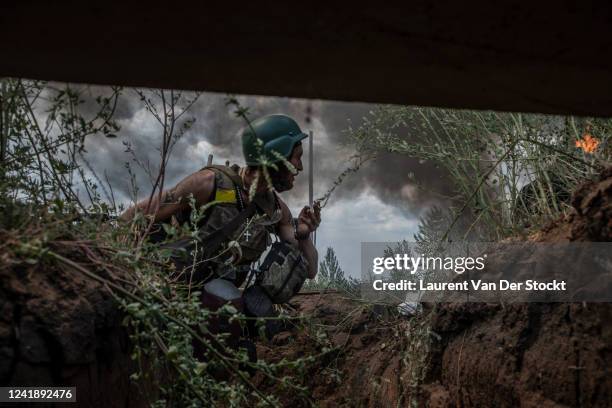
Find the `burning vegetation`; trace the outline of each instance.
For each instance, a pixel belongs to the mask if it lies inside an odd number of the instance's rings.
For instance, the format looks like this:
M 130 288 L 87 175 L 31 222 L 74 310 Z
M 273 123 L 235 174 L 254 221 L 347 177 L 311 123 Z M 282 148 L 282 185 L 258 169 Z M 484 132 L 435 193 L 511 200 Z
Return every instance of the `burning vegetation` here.
M 576 147 L 582 149 L 586 153 L 594 153 L 597 149 L 599 145 L 599 139 L 593 137 L 590 131 L 591 126 L 587 124 L 587 128 L 581 139 L 575 142 Z

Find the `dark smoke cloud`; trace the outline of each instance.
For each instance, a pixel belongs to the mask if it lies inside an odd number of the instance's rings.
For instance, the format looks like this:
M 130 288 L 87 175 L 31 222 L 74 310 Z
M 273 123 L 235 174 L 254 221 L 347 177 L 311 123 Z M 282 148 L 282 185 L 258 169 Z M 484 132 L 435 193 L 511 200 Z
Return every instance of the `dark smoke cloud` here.
M 346 130 L 350 126 L 357 127 L 374 108 L 372 104 L 338 102 L 275 97 L 241 96 L 237 100 L 249 109 L 251 120 L 266 114 L 283 113 L 294 117 L 303 129 L 313 129 L 315 145 L 315 197 L 322 196 L 339 174 L 350 164 L 347 160 L 353 152 Z M 86 144 L 88 161 L 100 176 L 106 175 L 112 184 L 117 200 L 127 203 L 132 193 L 124 163 L 129 162 L 134 170 L 139 191 L 137 198 L 141 199 L 150 193 L 151 183 L 145 171 L 137 167 L 124 147 L 127 142 L 137 154 L 141 162 L 156 175 L 158 169 L 161 128 L 144 107 L 134 90 L 125 89 L 118 103 L 114 118 L 122 128 L 114 139 L 99 137 L 89 139 Z M 356 198 L 365 191 L 376 196 L 383 202 L 396 206 L 409 216 L 418 215 L 432 204 L 439 203 L 437 195 L 429 191 L 447 192 L 452 189 L 443 173 L 430 164 L 395 154 L 382 154 L 374 161 L 368 163 L 359 172 L 348 177 L 332 196 L 330 206 L 336 200 Z M 208 154 L 214 154 L 216 164 L 229 160 L 234 163 L 242 164 L 240 134 L 245 122 L 233 114 L 234 107 L 226 106 L 226 95 L 204 92 L 183 119 L 192 116 L 196 122 L 175 145 L 166 174 L 166 187 L 170 187 L 186 176 L 205 166 Z M 299 176 L 295 189 L 285 194 L 288 203 L 295 208 L 306 204 L 308 191 L 306 167 L 305 172 Z M 100 94 L 111 95 L 110 87 L 86 87 L 86 92 L 90 97 L 83 106 L 84 114 L 93 114 L 97 107 L 92 98 Z M 416 187 L 410 174 L 425 188 L 421 189 Z M 306 142 L 304 164 L 308 163 Z M 183 92 L 189 100 L 194 93 Z

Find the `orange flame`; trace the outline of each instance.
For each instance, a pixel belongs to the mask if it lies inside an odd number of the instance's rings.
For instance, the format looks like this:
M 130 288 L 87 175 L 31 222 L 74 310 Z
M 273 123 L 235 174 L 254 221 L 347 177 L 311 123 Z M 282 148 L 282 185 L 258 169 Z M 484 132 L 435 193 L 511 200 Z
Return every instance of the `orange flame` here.
M 590 130 L 590 126 L 587 126 L 587 128 L 581 139 L 575 141 L 575 146 L 582 149 L 586 153 L 593 153 L 597 148 L 599 144 L 599 140 L 591 135 Z

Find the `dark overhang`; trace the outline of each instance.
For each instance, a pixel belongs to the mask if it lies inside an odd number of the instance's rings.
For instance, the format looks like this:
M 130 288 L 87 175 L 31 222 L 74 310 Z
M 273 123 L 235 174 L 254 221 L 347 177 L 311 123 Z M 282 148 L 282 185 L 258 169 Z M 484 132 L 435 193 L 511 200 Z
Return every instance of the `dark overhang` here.
M 165 1 L 133 2 L 110 0 L 69 2 L 4 0 L 0 4 L 0 75 L 77 82 L 217 91 L 236 93 L 469 108 L 612 116 L 612 9 L 606 1 L 598 5 L 581 2 L 408 1 L 398 6 L 385 2 L 318 4 L 314 2 L 241 2 Z

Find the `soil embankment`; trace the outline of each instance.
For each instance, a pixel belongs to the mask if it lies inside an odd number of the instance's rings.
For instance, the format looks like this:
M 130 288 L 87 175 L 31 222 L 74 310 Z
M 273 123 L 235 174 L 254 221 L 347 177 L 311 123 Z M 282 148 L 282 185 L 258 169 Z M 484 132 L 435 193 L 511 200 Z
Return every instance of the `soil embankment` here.
M 612 406 L 612 377 L 609 363 L 612 359 L 612 305 L 605 303 L 534 303 L 526 304 L 497 305 L 475 304 L 441 305 L 434 311 L 431 329 L 441 336 L 441 341 L 434 344 L 424 398 L 431 406 L 530 406 L 537 407 L 570 406 L 579 407 Z M 584 241 L 612 241 L 612 169 L 608 169 L 596 180 L 584 184 L 574 193 L 572 200 L 573 212 L 563 219 L 558 220 L 530 238 L 535 241 L 546 242 Z
M 129 352 L 129 340 L 125 330 L 121 325 L 121 315 L 114 300 L 103 286 L 75 271 L 51 267 L 33 262 L 15 264 L 6 253 L 0 264 L 0 384 L 19 386 L 76 386 L 78 406 L 97 407 L 144 407 L 136 387 L 130 385 L 129 377 L 134 367 Z M 0 238 L 4 243 L 13 238 L 8 234 Z
M 324 406 L 388 407 L 410 405 L 437 407 L 521 406 L 526 407 L 612 407 L 612 377 L 609 364 L 612 358 L 612 305 L 602 303 L 541 303 L 501 305 L 476 303 L 456 304 L 439 304 L 415 320 L 387 316 L 378 307 L 366 307 L 335 294 L 297 296 L 293 302 L 296 312 L 314 317 L 337 351 L 329 358 L 310 368 L 304 380 L 312 393 L 312 398 Z M 598 180 L 584 184 L 573 196 L 572 203 L 574 210 L 570 215 L 549 225 L 529 239 L 544 242 L 583 241 L 610 241 L 612 237 L 612 169 L 607 169 Z M 322 342 L 313 340 L 312 331 L 296 329 L 275 338 L 272 344 L 260 347 L 260 354 L 269 359 L 291 358 L 320 351 Z M 284 396 L 285 404 L 299 406 L 307 403 L 292 392 Z M 422 326 L 425 322 L 430 331 L 423 335 Z
M 307 367 L 306 372 L 302 374 L 302 384 L 309 389 L 310 399 L 322 407 L 348 406 L 394 407 L 402 398 L 404 382 L 400 378 L 405 365 L 401 360 L 405 357 L 406 344 L 405 337 L 409 322 L 390 315 L 386 307 L 374 307 L 351 300 L 338 293 L 299 295 L 290 302 L 297 314 L 312 317 L 311 326 L 297 326 L 293 330 L 279 334 L 268 344 L 259 344 L 258 349 L 259 357 L 271 361 L 279 361 L 284 358 L 293 359 L 321 353 L 325 348 L 334 350 Z M 309 401 L 295 392 L 287 391 L 280 396 L 284 406 L 309 406 Z M 256 377 L 261 387 L 275 387 L 270 383 L 266 383 L 262 377 Z

